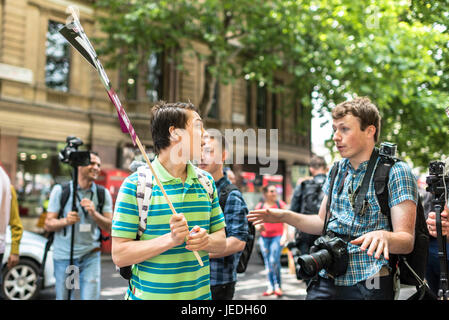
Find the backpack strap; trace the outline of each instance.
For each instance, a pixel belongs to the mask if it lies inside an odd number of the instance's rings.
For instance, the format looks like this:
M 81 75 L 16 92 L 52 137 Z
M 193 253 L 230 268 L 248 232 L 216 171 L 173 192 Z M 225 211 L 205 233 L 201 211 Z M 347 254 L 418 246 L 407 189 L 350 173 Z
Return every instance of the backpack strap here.
M 239 190 L 238 187 L 231 183 L 232 184 L 227 185 L 223 188 L 220 190 L 219 199 L 219 203 L 222 210 L 224 213 L 224 210 L 228 197 L 231 192 L 235 190 Z
M 374 185 L 376 194 L 382 214 L 388 217 L 390 228 L 392 228 L 392 225 L 390 212 L 390 208 L 388 204 L 389 191 L 388 190 L 389 175 L 391 168 L 398 162 L 403 160 L 397 158 L 387 157 L 380 157 L 376 170 L 374 174 Z
M 153 175 L 151 169 L 146 165 L 142 165 L 137 168 L 138 179 L 137 183 L 136 196 L 138 205 L 139 217 L 139 224 L 138 231 L 136 235 L 136 240 L 139 240 L 142 236 L 146 229 L 147 224 L 148 220 L 148 211 L 149 209 L 153 186 Z M 201 185 L 205 188 L 209 196 L 211 202 L 212 204 L 214 193 L 212 183 L 202 171 L 198 168 L 194 167 Z
M 142 236 L 146 229 L 148 216 L 148 211 L 152 194 L 153 184 L 152 180 L 153 176 L 151 171 L 148 166 L 141 166 L 137 169 L 138 177 L 137 188 L 136 192 L 136 196 L 138 204 L 139 218 L 139 223 L 138 230 L 136 236 L 136 240 L 140 240 Z
M 103 209 L 105 201 L 105 194 L 106 190 L 104 186 L 96 184 L 96 190 L 98 203 L 96 207 L 96 210 L 101 214 L 103 214 Z M 110 237 L 108 236 L 103 236 L 101 228 L 98 226 L 99 231 L 100 233 L 98 241 L 105 241 L 110 239 Z
M 380 159 L 374 175 L 374 185 L 376 194 L 382 214 L 388 217 L 389 223 L 391 228 L 391 222 L 390 209 L 388 203 L 388 199 L 389 193 L 388 189 L 389 175 L 390 170 L 396 161 L 387 161 Z
M 152 172 L 147 165 L 139 163 L 133 167 L 134 171 L 137 171 L 138 177 L 136 188 L 136 196 L 138 207 L 139 216 L 139 220 L 138 229 L 136 235 L 136 240 L 140 240 L 142 236 L 146 229 L 148 217 L 148 211 L 152 194 L 152 190 L 153 186 L 152 179 L 153 177 Z M 132 266 L 125 266 L 127 267 L 118 268 L 120 275 L 124 278 L 128 280 L 128 284 L 129 290 L 132 290 L 131 284 L 132 270 Z
M 58 219 L 60 219 L 63 217 L 64 213 L 64 209 L 67 202 L 70 196 L 71 183 L 69 182 L 60 183 L 62 191 L 61 192 L 60 205 L 60 209 L 58 215 Z M 66 226 L 65 228 L 64 226 L 63 231 L 64 237 L 66 234 Z
M 203 187 L 204 187 L 208 194 L 211 202 L 212 204 L 214 197 L 214 193 L 213 186 L 211 180 L 206 176 L 202 170 L 195 166 L 194 165 L 195 171 L 200 182 Z
M 354 207 L 354 215 L 362 215 L 363 213 L 362 211 L 365 200 L 374 171 L 376 168 L 377 161 L 379 153 L 378 149 L 374 148 L 369 160 L 366 171 L 364 175 L 360 189 L 356 197 Z
M 58 215 L 58 219 L 63 217 L 64 209 L 70 195 L 71 187 L 71 186 L 70 182 L 66 182 L 61 184 L 60 183 L 62 191 L 61 192 L 60 205 L 60 209 Z
M 98 201 L 97 210 L 100 214 L 103 214 L 103 209 L 105 201 L 105 187 L 101 185 L 96 184 L 97 192 L 97 197 Z
M 335 183 L 336 178 L 338 174 L 339 168 L 339 162 L 336 162 L 333 166 L 330 173 L 330 183 L 329 188 L 328 197 L 326 205 L 326 210 L 325 221 L 324 221 L 322 234 L 324 235 L 326 232 L 329 221 L 331 215 L 330 210 L 331 205 L 333 188 Z
M 377 167 L 374 173 L 374 177 L 373 179 L 375 191 L 380 208 L 382 214 L 388 218 L 388 223 L 391 230 L 393 230 L 391 218 L 391 213 L 390 208 L 388 203 L 389 193 L 388 186 L 389 178 L 389 174 L 391 169 L 394 164 L 400 160 L 396 158 L 386 157 L 380 157 Z M 394 270 L 396 270 L 399 257 L 398 255 L 391 255 L 389 262 L 389 266 Z

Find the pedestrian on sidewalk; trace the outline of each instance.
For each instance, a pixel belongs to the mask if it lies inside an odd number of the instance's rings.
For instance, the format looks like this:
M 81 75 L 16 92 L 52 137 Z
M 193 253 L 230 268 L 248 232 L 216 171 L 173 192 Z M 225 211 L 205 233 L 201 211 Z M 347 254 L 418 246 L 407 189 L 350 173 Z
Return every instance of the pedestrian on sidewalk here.
M 290 210 L 295 212 L 312 215 L 317 215 L 319 211 L 324 194 L 322 187 L 326 181 L 327 165 L 324 157 L 316 156 L 316 155 L 311 158 L 309 165 L 309 171 L 312 177 L 313 178 L 303 180 L 295 189 L 291 204 Z M 306 233 L 296 229 L 295 236 L 296 245 L 302 254 L 308 254 L 312 245 L 319 236 Z
M 16 191 L 13 185 L 10 186 L 11 194 L 10 217 L 9 221 L 9 225 L 11 229 L 11 247 L 7 265 L 8 269 L 10 269 L 17 265 L 19 261 L 19 249 L 20 243 L 23 233 L 23 226 L 20 217 Z
M 3 266 L 2 262 L 6 244 L 6 231 L 10 216 L 11 196 L 11 191 L 10 187 L 11 183 L 9 178 L 7 174 L 4 170 L 0 164 L 0 286 L 2 283 L 2 266 Z
M 281 265 L 280 260 L 282 248 L 285 244 L 287 240 L 288 230 L 287 224 L 283 223 L 267 223 L 255 225 L 260 232 L 259 243 L 267 272 L 268 282 L 267 289 L 263 294 L 263 296 L 269 296 L 273 294 L 279 297 L 283 295 L 281 287 Z M 277 188 L 273 185 L 269 185 L 262 188 L 263 192 L 264 200 L 256 205 L 256 210 L 273 208 L 284 209 L 286 208 L 286 203 L 278 199 Z
M 239 262 L 242 250 L 244 249 L 248 238 L 248 222 L 246 218 L 248 211 L 247 206 L 240 191 L 235 185 L 230 182 L 223 170 L 223 164 L 228 154 L 226 141 L 224 136 L 220 134 L 216 136 L 212 135 L 207 135 L 206 142 L 203 148 L 200 168 L 210 173 L 214 179 L 225 219 L 226 227 L 226 250 L 220 253 L 210 253 L 211 277 L 211 291 L 213 300 L 232 300 L 234 295 L 237 278 L 237 266 Z
M 54 270 L 56 281 L 55 289 L 57 300 L 68 299 L 69 290 L 80 289 L 80 300 L 99 300 L 101 287 L 101 259 L 100 255 L 101 235 L 100 228 L 109 233 L 111 232 L 112 216 L 112 199 L 108 190 L 94 183 L 100 173 L 101 161 L 97 154 L 90 152 L 90 164 L 86 166 L 80 166 L 78 170 L 77 211 L 72 211 L 73 187 L 72 182 L 62 185 L 55 185 L 51 191 L 45 225 L 46 231 L 54 232 L 53 253 Z M 70 267 L 71 236 L 72 224 L 74 232 L 73 258 L 74 265 Z M 61 203 L 62 193 L 70 192 L 65 204 Z M 104 199 L 102 207 L 101 208 L 99 197 Z M 73 282 L 66 280 L 72 280 L 68 277 L 74 277 Z

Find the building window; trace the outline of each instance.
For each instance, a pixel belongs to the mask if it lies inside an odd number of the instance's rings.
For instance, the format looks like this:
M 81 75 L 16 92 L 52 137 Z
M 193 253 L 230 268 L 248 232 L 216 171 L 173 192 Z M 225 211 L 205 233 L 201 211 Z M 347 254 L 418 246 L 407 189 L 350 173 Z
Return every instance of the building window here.
M 261 87 L 262 86 L 258 86 L 257 89 L 257 100 L 256 119 L 256 123 L 257 127 L 262 128 L 266 128 L 267 124 L 267 91 L 265 86 Z
M 246 121 L 247 125 L 252 126 L 252 83 L 249 81 L 247 81 L 246 84 Z
M 217 81 L 214 88 L 214 93 L 212 102 L 210 110 L 208 114 L 209 119 L 210 118 L 217 119 L 219 118 L 219 103 L 220 91 L 218 79 Z
M 123 64 L 122 68 L 120 68 L 120 80 L 121 86 L 124 90 L 125 94 L 127 100 L 141 100 L 147 98 L 151 102 L 155 102 L 163 99 L 163 71 L 162 56 L 161 54 L 151 53 L 145 63 L 143 67 L 135 61 Z M 144 88 L 145 93 L 142 92 Z
M 271 128 L 277 128 L 277 120 L 278 100 L 278 96 L 276 93 L 272 93 L 271 113 L 272 113 L 272 124 Z
M 48 199 L 51 190 L 54 184 L 63 182 L 71 179 L 72 168 L 68 165 L 61 162 L 58 155 L 60 151 L 66 146 L 66 142 L 58 142 L 25 138 L 19 138 L 18 143 L 17 156 L 16 189 L 18 197 L 19 207 L 19 211 L 22 218 L 36 218 L 47 209 Z M 43 230 L 36 230 L 32 229 L 31 231 L 42 232 Z
M 146 93 L 147 96 L 151 102 L 155 102 L 163 99 L 163 57 L 161 53 L 150 53 L 147 63 L 148 71 Z
M 69 89 L 70 54 L 69 44 L 59 32 L 59 31 L 65 24 L 49 20 L 48 27 L 46 45 L 46 54 L 45 79 L 46 86 L 52 89 L 67 92 Z
M 138 69 L 136 64 L 134 63 L 128 63 L 125 70 L 122 73 L 122 77 L 125 83 L 124 82 L 125 90 L 125 95 L 127 100 L 137 100 L 138 94 L 137 95 L 138 89 L 137 91 L 138 81 Z

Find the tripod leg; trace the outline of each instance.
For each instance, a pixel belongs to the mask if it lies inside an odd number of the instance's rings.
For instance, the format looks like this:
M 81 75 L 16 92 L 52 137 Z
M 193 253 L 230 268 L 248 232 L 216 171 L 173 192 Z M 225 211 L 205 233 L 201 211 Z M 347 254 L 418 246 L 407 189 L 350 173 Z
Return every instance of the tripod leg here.
M 448 275 L 447 252 L 446 247 L 446 236 L 443 236 L 442 231 L 442 224 L 441 217 L 442 205 L 438 202 L 434 207 L 436 215 L 436 224 L 438 247 L 438 256 L 440 263 L 440 286 L 438 292 L 438 298 L 441 300 L 449 300 Z M 443 204 L 444 207 L 444 201 Z
M 73 188 L 72 201 L 72 211 L 77 211 L 76 203 L 76 199 L 78 184 L 78 167 L 74 165 L 73 170 L 72 184 Z M 73 266 L 73 253 L 74 249 L 75 231 L 75 225 L 72 225 L 71 231 L 71 235 L 70 256 L 70 266 Z M 72 289 L 70 286 L 68 293 L 68 300 L 71 300 Z

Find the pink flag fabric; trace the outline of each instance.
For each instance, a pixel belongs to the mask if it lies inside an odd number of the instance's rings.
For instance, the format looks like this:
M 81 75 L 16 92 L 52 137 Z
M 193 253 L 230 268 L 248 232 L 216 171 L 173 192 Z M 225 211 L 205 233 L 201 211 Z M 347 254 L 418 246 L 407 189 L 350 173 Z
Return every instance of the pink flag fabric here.
M 115 107 L 117 112 L 120 124 L 121 129 L 123 133 L 129 133 L 132 139 L 134 146 L 136 145 L 136 133 L 123 107 L 122 106 L 118 96 L 115 91 L 112 88 L 108 91 L 107 92 L 109 97 L 111 101 Z

